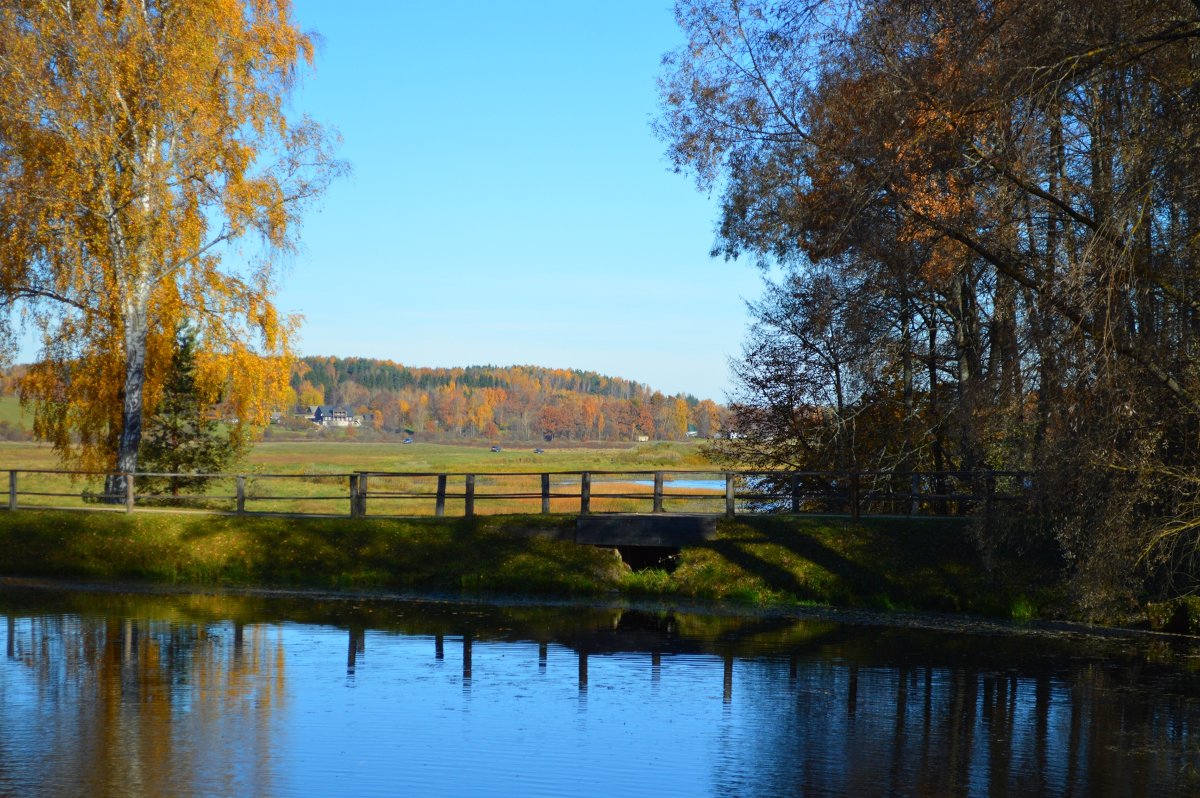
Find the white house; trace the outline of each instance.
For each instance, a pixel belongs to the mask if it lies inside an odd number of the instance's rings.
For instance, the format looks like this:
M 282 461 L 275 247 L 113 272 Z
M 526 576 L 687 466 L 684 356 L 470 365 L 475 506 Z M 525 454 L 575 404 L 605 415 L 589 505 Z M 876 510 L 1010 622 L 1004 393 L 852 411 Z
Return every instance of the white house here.
M 343 405 L 318 405 L 311 408 L 312 413 L 309 419 L 316 424 L 328 427 L 356 427 L 362 425 L 362 417 L 354 414 L 350 409 Z

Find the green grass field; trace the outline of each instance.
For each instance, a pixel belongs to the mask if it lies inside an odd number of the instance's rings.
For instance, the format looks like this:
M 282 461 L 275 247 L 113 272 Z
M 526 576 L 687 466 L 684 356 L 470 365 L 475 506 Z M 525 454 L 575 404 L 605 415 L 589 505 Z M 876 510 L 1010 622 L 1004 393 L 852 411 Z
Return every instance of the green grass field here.
M 713 467 L 700 453 L 700 445 L 694 442 L 680 443 L 657 442 L 632 446 L 604 448 L 566 447 L 546 449 L 544 454 L 535 454 L 532 446 L 505 448 L 500 452 L 491 452 L 489 443 L 455 445 L 428 443 L 404 445 L 399 443 L 311 442 L 268 442 L 257 444 L 246 462 L 261 472 L 272 469 L 290 469 L 308 466 L 332 470 L 464 472 L 530 472 L 596 470 L 641 470 L 661 468 L 689 469 Z
M 333 441 L 264 441 L 256 444 L 242 463 L 233 470 L 239 473 L 300 473 L 316 469 L 326 472 L 379 471 L 490 472 L 601 470 L 704 469 L 713 467 L 703 456 L 698 442 L 663 442 L 607 447 L 592 446 L 547 448 L 544 454 L 535 454 L 532 446 L 509 447 L 500 452 L 491 452 L 488 442 L 463 444 Z M 59 464 L 53 451 L 47 444 L 31 442 L 0 442 L 0 470 L 14 468 L 57 468 Z M 0 397 L 0 420 L 17 417 L 20 409 L 13 397 Z
M 15 396 L 0 396 L 0 422 L 6 422 L 12 426 L 27 429 L 32 427 L 32 418 L 26 414 L 22 412 L 19 401 Z

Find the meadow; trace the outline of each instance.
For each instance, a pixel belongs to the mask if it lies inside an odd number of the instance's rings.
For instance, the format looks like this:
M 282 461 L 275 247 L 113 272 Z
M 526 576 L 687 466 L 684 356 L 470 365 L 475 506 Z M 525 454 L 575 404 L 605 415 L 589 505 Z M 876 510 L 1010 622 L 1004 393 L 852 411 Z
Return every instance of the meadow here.
M 212 480 L 202 493 L 169 499 L 174 507 L 214 510 L 234 510 L 238 479 L 231 475 L 241 475 L 246 512 L 294 512 L 335 515 L 349 515 L 350 477 L 357 472 L 377 472 L 368 481 L 369 515 L 433 515 L 438 474 L 447 474 L 446 515 L 464 514 L 467 474 L 474 474 L 475 512 L 481 514 L 540 511 L 542 473 L 600 471 L 594 478 L 592 508 L 598 511 L 649 511 L 652 499 L 651 472 L 658 470 L 686 470 L 689 478 L 715 477 L 714 467 L 703 455 L 700 442 L 662 442 L 606 447 L 543 446 L 544 453 L 535 453 L 533 444 L 493 451 L 487 442 L 464 444 L 334 441 L 262 441 L 230 470 L 231 476 Z M 102 475 L 57 475 L 60 464 L 52 448 L 39 442 L 0 442 L 0 471 L 17 471 L 18 503 L 23 507 L 79 507 L 102 491 Z M 718 510 L 720 490 L 671 486 L 668 480 L 665 510 Z M 580 477 L 574 474 L 551 477 L 551 512 L 571 512 L 579 510 Z M 147 497 L 138 489 L 138 505 L 169 501 Z

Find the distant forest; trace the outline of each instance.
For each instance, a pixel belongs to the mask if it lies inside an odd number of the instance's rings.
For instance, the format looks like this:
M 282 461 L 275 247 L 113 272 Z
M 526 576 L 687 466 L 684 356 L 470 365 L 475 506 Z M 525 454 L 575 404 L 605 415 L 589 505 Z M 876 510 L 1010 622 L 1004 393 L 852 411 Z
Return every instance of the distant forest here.
M 576 369 L 552 369 L 533 366 L 442 368 L 414 368 L 385 360 L 312 356 L 296 361 L 291 380 L 298 408 L 315 405 L 343 405 L 358 414 L 370 414 L 374 426 L 380 430 L 443 438 L 484 437 L 516 440 L 551 439 L 617 441 L 638 439 L 681 440 L 691 432 L 700 437 L 712 437 L 722 430 L 728 411 L 709 399 L 700 400 L 687 394 L 669 396 L 637 382 Z

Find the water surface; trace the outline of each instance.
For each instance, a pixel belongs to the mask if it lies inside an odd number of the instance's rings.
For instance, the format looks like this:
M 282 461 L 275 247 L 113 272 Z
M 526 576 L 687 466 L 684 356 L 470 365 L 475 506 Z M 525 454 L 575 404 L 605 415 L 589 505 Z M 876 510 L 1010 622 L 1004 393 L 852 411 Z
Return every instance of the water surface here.
M 1200 680 L 1196 647 L 1165 639 L 998 632 L 990 628 L 936 631 L 837 621 L 836 617 L 715 617 L 624 609 L 197 595 L 158 596 L 19 589 L 0 585 L 0 795 L 62 796 L 393 795 L 484 796 L 1149 796 L 1200 795 Z
M 665 479 L 664 484 L 664 492 L 673 489 L 707 490 L 724 494 L 726 487 L 725 479 Z M 655 481 L 651 479 L 634 479 L 631 484 L 653 487 Z

